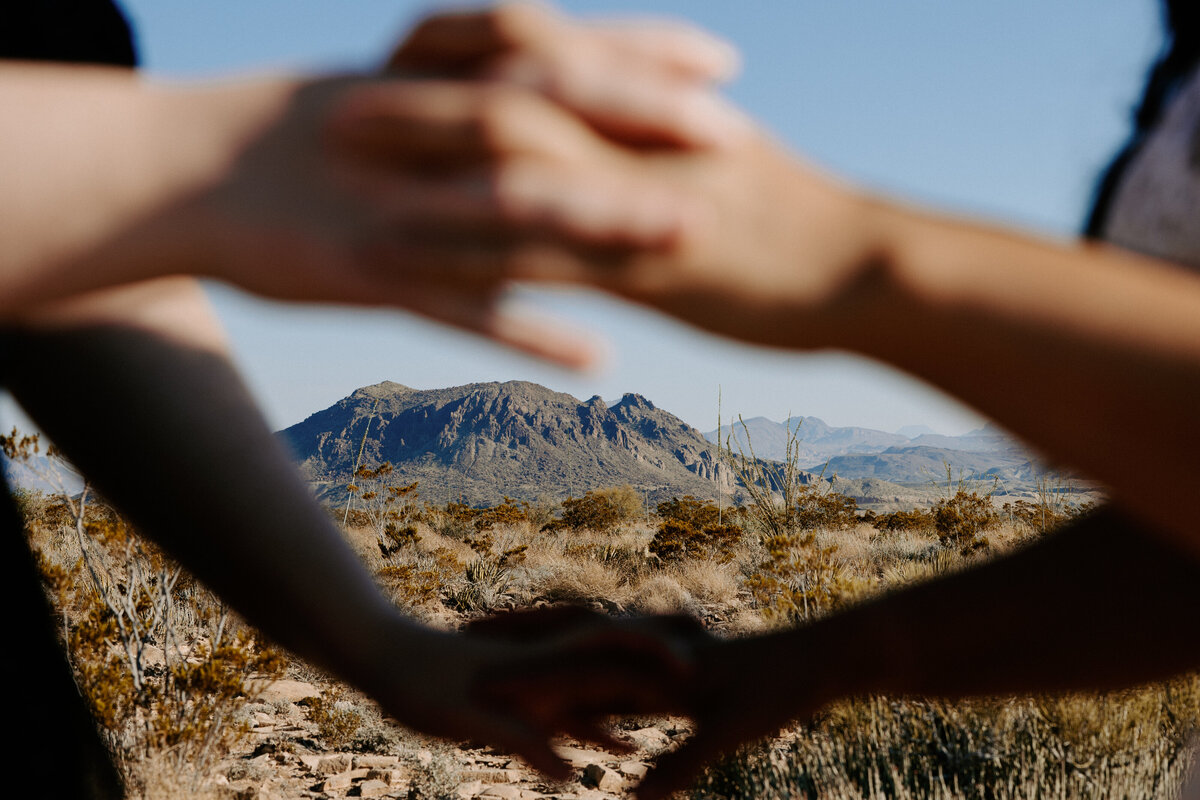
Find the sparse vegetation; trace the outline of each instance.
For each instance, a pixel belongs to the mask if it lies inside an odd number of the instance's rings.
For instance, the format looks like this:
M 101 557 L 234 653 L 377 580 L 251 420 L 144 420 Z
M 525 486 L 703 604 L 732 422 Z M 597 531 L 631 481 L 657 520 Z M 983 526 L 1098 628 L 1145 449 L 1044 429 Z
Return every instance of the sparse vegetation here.
M 362 474 L 346 534 L 396 603 L 430 623 L 450 628 L 498 609 L 578 601 L 613 613 L 687 611 L 720 636 L 811 620 L 866 595 L 940 574 L 965 564 L 984 538 L 991 552 L 1018 545 L 1077 513 L 1060 490 L 998 509 L 984 492 L 957 485 L 933 508 L 897 511 L 865 519 L 825 481 L 807 485 L 785 464 L 759 469 L 743 458 L 744 477 L 757 487 L 741 506 L 720 508 L 706 499 L 685 495 L 660 503 L 648 518 L 637 490 L 598 489 L 554 506 L 506 500 L 490 508 L 414 505 L 416 486 L 389 487 L 387 473 Z M 300 707 L 287 700 L 253 703 L 254 687 L 285 670 L 285 662 L 102 504 L 83 497 L 26 493 L 19 498 L 49 595 L 55 599 L 80 683 L 136 791 L 153 769 L 167 769 L 185 794 L 213 790 L 219 780 L 262 782 L 276 765 L 297 764 L 297 754 L 382 753 L 399 756 L 410 777 L 388 797 L 451 797 L 466 778 L 463 751 L 414 742 L 359 696 L 293 662 L 290 673 L 321 685 Z M 1191 763 L 1187 742 L 1200 727 L 1200 680 L 1183 677 L 1172 683 L 1109 695 L 990 700 L 959 704 L 877 697 L 846 701 L 712 767 L 691 796 L 699 798 L 920 798 L 1167 797 Z M 659 726 L 659 750 L 686 734 L 674 724 L 644 721 L 630 727 Z M 5 436 L 5 450 L 18 457 L 38 443 Z M 272 733 L 247 734 L 257 717 L 276 721 Z M 310 791 L 317 778 L 310 776 L 295 796 Z M 543 795 L 559 790 L 535 783 Z M 558 523 L 542 529 L 556 510 Z

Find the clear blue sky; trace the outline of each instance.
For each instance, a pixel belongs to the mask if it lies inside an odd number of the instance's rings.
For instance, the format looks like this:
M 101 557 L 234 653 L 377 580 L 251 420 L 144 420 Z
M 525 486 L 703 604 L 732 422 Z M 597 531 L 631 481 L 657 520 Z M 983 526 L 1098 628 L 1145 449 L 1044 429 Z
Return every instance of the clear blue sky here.
M 962 214 L 980 215 L 1057 235 L 1073 234 L 1083 214 L 1096 172 L 1121 140 L 1144 70 L 1159 45 L 1158 8 L 1151 0 L 1009 0 L 987 3 L 952 0 L 743 0 L 573 0 L 564 6 L 582 14 L 648 12 L 689 17 L 733 41 L 743 52 L 745 67 L 728 93 L 790 145 L 817 161 L 876 188 Z M 715 428 L 717 385 L 722 386 L 725 412 L 782 419 L 789 413 L 818 416 L 833 424 L 892 428 L 922 423 L 944 432 L 961 432 L 979 423 L 973 415 L 928 389 L 877 365 L 839 354 L 784 355 L 722 343 L 646 313 L 594 296 L 564 292 L 531 294 L 531 300 L 581 324 L 607 332 L 613 343 L 613 365 L 601 374 L 576 377 L 401 314 L 282 308 L 217 288 L 213 293 L 250 381 L 276 426 L 290 425 L 363 385 L 387 379 L 422 388 L 516 378 L 537 381 L 584 398 L 636 391 L 702 429 Z M 127 0 L 149 71 L 170 76 L 222 75 L 254 68 L 309 68 L 370 66 L 428 4 L 396 0 L 253 0 Z

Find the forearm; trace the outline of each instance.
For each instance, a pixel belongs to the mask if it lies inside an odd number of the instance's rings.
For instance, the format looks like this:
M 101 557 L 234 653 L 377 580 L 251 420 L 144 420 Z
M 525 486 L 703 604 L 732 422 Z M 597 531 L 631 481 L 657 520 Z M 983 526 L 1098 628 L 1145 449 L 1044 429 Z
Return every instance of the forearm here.
M 274 640 L 361 685 L 370 683 L 367 653 L 386 634 L 401 634 L 399 618 L 324 512 L 316 504 L 259 414 L 225 354 L 223 339 L 194 288 L 178 285 L 159 290 L 147 286 L 121 293 L 86 310 L 92 322 L 79 321 L 84 309 L 61 309 L 53 329 L 5 332 L 3 373 L 18 400 L 86 475 L 141 528 Z M 158 313 L 170 318 L 170 338 L 156 332 L 164 320 Z M 122 325 L 112 323 L 128 307 L 132 308 Z
M 894 208 L 884 211 L 879 289 L 866 300 L 871 309 L 860 327 L 842 334 L 847 346 L 896 365 L 936 385 L 992 417 L 1050 457 L 1107 484 L 1120 505 L 1150 521 L 1200 556 L 1200 531 L 1185 503 L 1173 501 L 1191 494 L 1200 426 L 1194 407 L 1200 395 L 1200 277 L 1183 269 L 1100 246 L 1054 244 Z
M 953 575 L 894 592 L 805 628 L 770 636 L 759 645 L 781 664 L 798 664 L 807 680 L 791 680 L 799 694 L 816 692 L 822 702 L 850 695 L 879 692 L 952 698 L 995 694 L 1110 689 L 1163 678 L 1200 666 L 1200 641 L 1189 632 L 1200 609 L 1200 569 L 1194 561 L 1121 515 L 1107 509 L 1087 517 L 1021 551 Z
M 34 306 L 85 291 L 167 274 L 204 273 L 211 267 L 205 256 L 212 233 L 189 207 L 190 199 L 227 172 L 241 148 L 282 110 L 295 86 L 288 80 L 268 80 L 208 89 L 171 89 L 147 83 L 127 70 L 0 61 L 0 104 L 10 112 L 0 117 L 0 183 L 5 188 L 0 194 L 0 321 Z

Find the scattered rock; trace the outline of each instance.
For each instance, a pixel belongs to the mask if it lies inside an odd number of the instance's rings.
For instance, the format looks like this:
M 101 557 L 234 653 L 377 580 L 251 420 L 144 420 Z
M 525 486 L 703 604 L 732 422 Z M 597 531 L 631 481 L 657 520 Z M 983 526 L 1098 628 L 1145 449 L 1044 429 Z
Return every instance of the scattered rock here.
M 619 764 L 618 771 L 623 775 L 632 779 L 639 780 L 644 779 L 648 772 L 649 766 L 643 762 L 635 761 L 626 761 Z
M 366 769 L 359 769 L 339 773 L 331 776 L 322 783 L 322 791 L 342 790 L 350 788 L 355 781 L 366 778 L 370 771 Z
M 359 796 L 364 797 L 379 797 L 389 793 L 389 785 L 379 780 L 368 779 L 359 784 L 358 788 Z
M 454 794 L 464 800 L 469 800 L 474 797 L 482 790 L 483 786 L 482 782 L 478 781 L 468 781 L 459 784 L 454 791 Z
M 640 750 L 654 754 L 663 751 L 672 745 L 672 740 L 667 734 L 655 727 L 649 727 L 625 732 L 624 736 Z
M 348 754 L 336 754 L 319 758 L 315 771 L 319 774 L 324 775 L 331 775 L 345 772 L 353 768 L 353 758 Z
M 561 745 L 554 748 L 558 755 L 574 767 L 582 767 L 594 763 L 614 763 L 618 760 L 615 756 L 603 751 L 593 751 Z
M 513 783 L 521 780 L 521 772 L 511 769 L 467 769 L 462 771 L 461 776 L 462 780 L 467 781 L 476 780 L 486 784 Z
M 371 769 L 367 776 L 367 780 L 380 780 L 390 786 L 397 786 L 411 781 L 411 776 L 407 769 Z
M 258 699 L 263 702 L 269 703 L 279 700 L 295 703 L 308 697 L 319 697 L 322 691 L 313 684 L 301 681 L 281 679 L 274 681 L 258 690 Z
M 603 791 L 614 792 L 618 791 L 624 787 L 624 780 L 619 773 L 599 763 L 589 763 L 584 770 L 584 777 L 597 788 Z
M 355 757 L 353 761 L 355 768 L 369 768 L 382 769 L 391 768 L 399 764 L 399 756 L 379 755 L 361 755 Z
M 498 784 L 485 787 L 480 794 L 481 797 L 501 798 L 503 800 L 521 800 L 523 796 L 523 792 L 519 787 L 509 784 Z
M 433 757 L 432 750 L 424 749 L 417 752 L 415 755 L 417 762 L 422 766 L 428 766 L 432 763 Z

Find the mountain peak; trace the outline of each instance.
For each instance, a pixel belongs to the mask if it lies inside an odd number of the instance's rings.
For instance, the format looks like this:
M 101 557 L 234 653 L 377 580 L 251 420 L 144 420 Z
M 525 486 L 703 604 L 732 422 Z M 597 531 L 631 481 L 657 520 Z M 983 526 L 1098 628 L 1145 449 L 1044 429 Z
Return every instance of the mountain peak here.
M 421 497 L 436 502 L 463 495 L 472 503 L 495 503 L 504 495 L 531 500 L 543 496 L 559 497 L 605 486 L 628 484 L 644 489 L 654 500 L 685 494 L 715 498 L 718 480 L 733 485 L 725 469 L 716 464 L 710 447 L 699 432 L 636 393 L 626 394 L 610 408 L 598 395 L 585 401 L 531 382 L 509 381 L 471 384 L 443 389 L 415 390 L 390 381 L 366 387 L 281 433 L 321 492 L 339 494 L 355 468 L 361 446 L 363 464 L 392 463 L 400 480 L 421 482 Z

